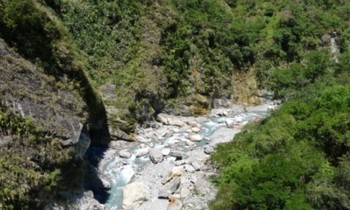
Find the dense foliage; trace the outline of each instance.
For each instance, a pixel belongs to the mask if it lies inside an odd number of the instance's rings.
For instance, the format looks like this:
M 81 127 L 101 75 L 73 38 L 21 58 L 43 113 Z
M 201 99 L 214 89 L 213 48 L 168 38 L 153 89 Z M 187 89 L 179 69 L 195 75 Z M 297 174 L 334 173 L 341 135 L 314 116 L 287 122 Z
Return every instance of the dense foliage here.
M 284 101 L 283 105 L 260 124 L 247 126 L 242 133 L 236 136 L 233 142 L 218 146 L 216 153 L 211 158 L 219 169 L 220 174 L 215 180 L 219 190 L 217 197 L 211 204 L 212 209 L 350 209 L 349 178 L 349 140 L 350 120 L 349 51 L 348 34 L 349 14 L 344 13 L 345 8 L 349 7 L 349 3 L 321 1 L 323 2 L 293 3 L 289 1 L 283 1 L 269 6 L 268 16 L 272 17 L 278 12 L 289 10 L 289 20 L 281 22 L 272 30 L 274 34 L 272 47 L 277 50 L 264 55 L 272 56 L 273 62 L 280 61 L 286 64 L 278 66 L 269 64 L 272 68 L 268 71 L 261 69 L 261 76 L 266 76 L 268 85 L 275 93 L 276 97 Z M 329 47 L 323 44 L 327 31 L 336 31 L 338 35 L 340 48 L 338 59 L 334 58 Z M 256 64 L 260 64 L 267 61 L 261 60 Z
M 193 107 L 192 113 L 205 113 L 210 107 L 208 100 L 217 97 L 235 98 L 239 102 L 251 102 L 243 99 L 258 93 L 257 88 L 274 90 L 276 98 L 284 100 L 284 105 L 259 125 L 251 125 L 231 143 L 219 147 L 213 158 L 221 174 L 216 180 L 219 190 L 218 197 L 212 204 L 212 209 L 350 209 L 349 194 L 349 107 L 350 103 L 349 80 L 350 3 L 343 0 L 302 1 L 286 0 L 277 1 L 257 0 L 79 0 L 0 0 L 0 36 L 23 57 L 41 68 L 65 88 L 79 93 L 88 105 L 90 122 L 106 118 L 105 106 L 111 127 L 131 132 L 135 122 L 144 122 L 166 108 Z M 32 198 L 41 193 L 51 194 L 61 177 L 59 168 L 71 160 L 70 150 L 61 146 L 53 135 L 41 131 L 27 119 L 22 119 L 0 105 L 0 137 L 8 135 L 16 137 L 8 148 L 0 146 L 0 204 L 0 208 L 19 208 L 39 202 Z M 245 86 L 247 92 L 241 91 L 238 86 Z M 18 183 L 12 181 L 9 177 L 17 177 Z M 103 105 L 96 92 L 103 97 Z
M 4 143 L 0 148 L 0 209 L 16 209 L 39 208 L 45 198 L 49 198 L 54 192 L 53 190 L 60 181 L 60 164 L 66 164 L 71 158 L 72 149 L 62 148 L 59 139 L 37 129 L 30 119 L 20 119 L 15 113 L 4 111 L 1 107 L 0 112 L 0 135 L 6 138 Z

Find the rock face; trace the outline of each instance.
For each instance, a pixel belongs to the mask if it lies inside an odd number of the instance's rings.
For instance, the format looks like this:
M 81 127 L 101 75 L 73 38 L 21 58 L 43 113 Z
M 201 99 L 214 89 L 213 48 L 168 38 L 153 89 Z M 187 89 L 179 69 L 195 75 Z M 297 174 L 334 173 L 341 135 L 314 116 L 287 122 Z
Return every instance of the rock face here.
M 123 203 L 122 205 L 124 210 L 131 210 L 140 205 L 145 201 L 149 199 L 148 198 L 149 193 L 147 188 L 143 183 L 137 182 L 133 182 L 135 183 L 128 184 L 128 185 L 124 187 L 123 194 Z
M 43 70 L 35 66 L 29 62 L 23 59 L 9 48 L 4 41 L 0 39 L 0 93 L 1 91 L 0 105 L 17 113 L 21 117 L 30 117 L 36 126 L 40 127 L 45 131 L 49 133 L 53 133 L 62 140 L 62 144 L 67 145 L 76 144 L 79 140 L 83 125 L 86 115 L 85 111 L 86 107 L 81 96 L 75 91 L 59 86 L 53 77 L 48 76 L 44 74 Z

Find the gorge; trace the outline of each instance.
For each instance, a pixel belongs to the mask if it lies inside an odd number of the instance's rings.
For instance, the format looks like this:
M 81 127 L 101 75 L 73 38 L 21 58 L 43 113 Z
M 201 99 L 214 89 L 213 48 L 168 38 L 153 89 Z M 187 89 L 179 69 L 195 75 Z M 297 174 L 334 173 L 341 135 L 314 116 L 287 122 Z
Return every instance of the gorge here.
M 302 1 L 226 0 L 0 0 L 0 209 L 213 209 L 350 209 L 349 153 L 350 107 L 350 29 L 350 3 L 342 0 Z

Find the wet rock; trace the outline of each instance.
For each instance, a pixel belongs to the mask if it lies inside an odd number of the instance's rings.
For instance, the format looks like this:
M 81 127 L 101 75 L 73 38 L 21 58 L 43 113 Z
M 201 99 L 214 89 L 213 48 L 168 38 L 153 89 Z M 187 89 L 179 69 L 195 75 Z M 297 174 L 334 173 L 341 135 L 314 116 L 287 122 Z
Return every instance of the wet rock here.
M 120 150 L 119 152 L 119 156 L 123 158 L 130 158 L 132 155 L 128 150 L 124 149 L 125 150 Z
M 189 136 L 188 136 L 190 140 L 195 142 L 200 141 L 201 141 L 203 137 L 199 134 L 189 134 Z
M 106 178 L 102 177 L 100 179 L 102 183 L 104 189 L 108 190 L 111 189 L 111 181 Z
M 151 161 L 155 164 L 159 163 L 163 161 L 163 155 L 159 149 L 153 148 L 155 149 L 151 149 L 149 152 L 149 156 Z
M 131 210 L 142 204 L 143 202 L 148 200 L 149 192 L 147 188 L 143 183 L 139 182 L 133 182 L 135 183 L 131 183 L 125 186 L 123 190 L 123 200 L 122 205 L 124 210 Z

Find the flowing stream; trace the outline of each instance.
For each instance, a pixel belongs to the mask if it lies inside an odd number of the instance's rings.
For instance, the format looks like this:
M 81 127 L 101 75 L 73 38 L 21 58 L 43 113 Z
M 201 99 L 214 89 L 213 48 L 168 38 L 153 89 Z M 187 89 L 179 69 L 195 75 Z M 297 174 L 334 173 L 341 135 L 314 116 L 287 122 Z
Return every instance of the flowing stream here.
M 251 120 L 255 118 L 264 118 L 268 114 L 267 110 L 259 110 L 243 111 L 243 110 L 224 116 L 215 115 L 210 117 L 180 117 L 183 120 L 196 122 L 198 129 L 196 134 L 202 137 L 200 141 L 190 141 L 188 136 L 192 133 L 191 126 L 177 126 L 158 124 L 159 126 L 155 128 L 149 128 L 143 132 L 139 132 L 138 137 L 148 140 L 141 143 L 137 143 L 127 149 L 131 156 L 128 158 L 123 158 L 119 156 L 117 152 L 119 147 L 112 156 L 105 160 L 99 169 L 102 175 L 110 181 L 111 187 L 108 200 L 105 205 L 105 209 L 112 210 L 122 209 L 123 191 L 124 186 L 133 181 L 133 178 L 137 175 L 142 175 L 143 167 L 151 162 L 148 155 L 137 155 L 143 150 L 150 148 L 157 148 L 162 149 L 166 148 L 180 150 L 186 153 L 190 153 L 193 148 L 202 147 L 206 145 L 213 146 L 218 143 L 220 143 L 223 138 L 213 139 L 213 134 L 221 128 L 230 131 L 224 142 L 230 140 L 234 135 L 240 131 L 241 127 L 248 123 Z M 216 135 L 221 135 L 226 136 L 225 132 L 220 132 Z

